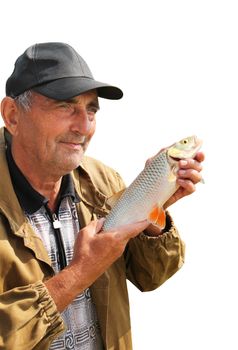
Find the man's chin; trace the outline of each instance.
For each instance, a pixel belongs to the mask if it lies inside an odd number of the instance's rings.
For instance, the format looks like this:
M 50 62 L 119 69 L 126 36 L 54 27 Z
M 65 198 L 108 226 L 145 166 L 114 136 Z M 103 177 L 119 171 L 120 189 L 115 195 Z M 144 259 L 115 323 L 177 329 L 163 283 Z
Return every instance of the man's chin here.
M 68 157 L 68 158 L 64 160 L 62 159 L 59 165 L 59 169 L 62 171 L 63 175 L 69 173 L 75 169 L 79 167 L 82 162 L 83 156 L 84 156 L 84 152 L 82 152 L 82 154 L 76 156 L 78 157 Z

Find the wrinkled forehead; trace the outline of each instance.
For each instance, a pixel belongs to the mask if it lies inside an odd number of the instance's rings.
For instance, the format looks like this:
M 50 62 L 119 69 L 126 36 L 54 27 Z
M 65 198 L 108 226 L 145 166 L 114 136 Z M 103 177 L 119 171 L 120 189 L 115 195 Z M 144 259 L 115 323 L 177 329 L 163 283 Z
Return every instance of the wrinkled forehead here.
M 53 99 L 38 93 L 39 92 L 32 91 L 32 105 L 37 104 L 47 106 L 45 107 L 50 106 L 58 104 L 63 102 L 67 102 L 73 104 L 89 103 L 93 102 L 99 106 L 97 90 L 91 90 L 87 92 L 73 97 L 66 100 L 61 100 Z

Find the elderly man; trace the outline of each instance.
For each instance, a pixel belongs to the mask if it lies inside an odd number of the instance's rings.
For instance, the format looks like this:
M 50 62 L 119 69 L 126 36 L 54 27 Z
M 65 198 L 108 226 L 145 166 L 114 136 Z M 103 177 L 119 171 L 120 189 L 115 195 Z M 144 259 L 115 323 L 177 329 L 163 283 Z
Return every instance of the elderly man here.
M 184 246 L 168 212 L 164 231 L 144 221 L 125 226 L 100 234 L 104 218 L 110 209 L 106 199 L 124 188 L 124 184 L 117 172 L 84 154 L 96 128 L 96 114 L 99 108 L 98 98 L 120 99 L 123 93 L 119 88 L 96 81 L 82 57 L 69 45 L 62 43 L 44 43 L 31 46 L 16 61 L 15 68 L 6 85 L 6 95 L 1 104 L 1 111 L 5 126 L 0 133 L 0 318 L 0 347 L 6 349 L 41 349 L 132 350 L 128 297 L 125 279 L 131 280 L 141 291 L 156 289 L 181 267 L 184 257 Z M 193 192 L 196 184 L 201 178 L 200 172 L 204 154 L 198 153 L 195 160 L 189 159 L 181 165 L 178 175 L 179 190 L 170 198 L 168 205 Z

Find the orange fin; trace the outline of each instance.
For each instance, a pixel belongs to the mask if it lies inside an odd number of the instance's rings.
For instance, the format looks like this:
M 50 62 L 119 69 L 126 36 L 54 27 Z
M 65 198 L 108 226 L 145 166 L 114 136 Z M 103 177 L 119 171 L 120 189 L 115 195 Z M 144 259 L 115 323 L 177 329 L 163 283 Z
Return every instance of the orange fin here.
M 116 203 L 124 192 L 126 190 L 124 189 L 120 191 L 108 198 L 106 203 L 112 208 Z
M 165 212 L 161 207 L 157 206 L 155 206 L 151 212 L 150 212 L 148 220 L 153 224 L 159 226 L 160 229 L 163 229 L 165 227 L 166 221 L 166 216 Z

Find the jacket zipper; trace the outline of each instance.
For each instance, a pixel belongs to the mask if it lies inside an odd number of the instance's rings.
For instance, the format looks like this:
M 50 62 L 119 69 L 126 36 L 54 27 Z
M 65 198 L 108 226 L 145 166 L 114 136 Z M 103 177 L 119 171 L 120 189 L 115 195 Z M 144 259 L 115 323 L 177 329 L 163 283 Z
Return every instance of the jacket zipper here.
M 61 231 L 60 229 L 62 226 L 56 214 L 57 213 L 52 213 L 50 209 L 48 207 L 47 210 L 49 214 L 52 221 L 52 225 L 53 225 L 56 242 L 58 252 L 58 256 L 59 260 L 60 270 L 63 270 L 67 265 L 67 263 L 65 251 L 63 243 Z

